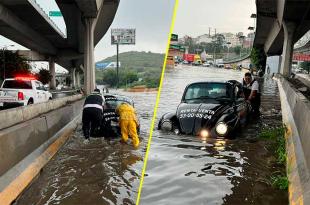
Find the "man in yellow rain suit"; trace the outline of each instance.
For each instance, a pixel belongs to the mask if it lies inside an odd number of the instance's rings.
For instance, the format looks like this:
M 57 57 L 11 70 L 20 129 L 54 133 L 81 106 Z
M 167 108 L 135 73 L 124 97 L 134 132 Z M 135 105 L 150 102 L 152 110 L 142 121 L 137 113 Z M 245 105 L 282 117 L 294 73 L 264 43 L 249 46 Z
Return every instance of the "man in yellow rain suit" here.
M 132 141 L 134 148 L 138 148 L 139 144 L 139 138 L 137 132 L 138 121 L 136 115 L 135 110 L 132 106 L 127 103 L 121 103 L 116 109 L 116 113 L 119 114 L 119 123 L 121 130 L 122 140 L 123 142 L 127 142 L 128 141 L 128 137 L 129 135 L 132 139 Z

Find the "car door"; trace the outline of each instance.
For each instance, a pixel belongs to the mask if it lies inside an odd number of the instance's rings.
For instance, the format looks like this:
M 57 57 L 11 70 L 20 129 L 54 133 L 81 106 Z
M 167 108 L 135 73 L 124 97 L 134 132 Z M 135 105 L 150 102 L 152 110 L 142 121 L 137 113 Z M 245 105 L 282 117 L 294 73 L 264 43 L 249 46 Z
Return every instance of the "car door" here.
M 35 103 L 39 103 L 44 101 L 44 94 L 39 81 L 35 81 L 35 89 L 36 87 L 35 95 L 37 99 L 35 102 Z
M 41 82 L 39 82 L 42 93 L 42 101 L 45 102 L 49 100 L 49 96 L 47 91 L 46 90 L 44 86 Z
M 242 93 L 242 88 L 236 85 L 235 84 L 234 88 L 235 104 L 236 102 L 237 111 L 239 114 L 239 115 L 241 118 L 245 116 L 247 112 L 247 104 L 244 98 L 243 91 Z

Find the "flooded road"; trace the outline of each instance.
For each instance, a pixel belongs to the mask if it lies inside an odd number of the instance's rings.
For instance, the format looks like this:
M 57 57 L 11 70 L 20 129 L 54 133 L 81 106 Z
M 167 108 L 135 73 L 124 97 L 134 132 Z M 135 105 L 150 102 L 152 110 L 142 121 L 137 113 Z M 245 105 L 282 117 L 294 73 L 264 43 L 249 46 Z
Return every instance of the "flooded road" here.
M 274 160 L 274 156 L 266 148 L 266 142 L 257 139 L 260 128 L 266 126 L 275 126 L 281 124 L 281 116 L 278 92 L 274 81 L 270 79 L 262 82 L 264 86 L 262 100 L 262 117 L 258 122 L 249 124 L 235 140 L 217 139 L 209 139 L 205 141 L 193 136 L 177 136 L 171 133 L 154 130 L 141 197 L 140 204 L 145 205 L 159 204 L 164 205 L 185 205 L 189 204 L 196 205 L 231 204 L 267 204 L 279 205 L 288 204 L 287 191 L 280 191 L 273 188 L 270 184 L 270 175 L 278 170 L 273 164 L 268 162 Z M 211 68 L 179 66 L 174 71 L 166 70 L 157 115 L 156 127 L 159 119 L 165 112 L 175 112 L 187 84 L 197 81 L 214 80 L 227 80 L 234 79 L 240 81 L 244 75 L 239 71 Z
M 58 204 L 65 205 L 90 205 L 135 204 L 141 173 L 143 165 L 143 160 L 149 135 L 149 130 L 156 98 L 156 92 L 144 93 L 130 93 L 110 90 L 110 93 L 119 93 L 130 97 L 135 101 L 135 105 L 141 124 L 141 131 L 140 135 L 141 143 L 139 150 L 134 150 L 131 144 L 128 145 L 120 144 L 118 139 L 108 141 L 104 139 L 92 138 L 90 144 L 87 145 L 83 144 L 83 138 L 81 124 L 72 136 L 56 155 L 52 159 L 42 171 L 40 175 L 19 199 L 16 204 L 21 205 L 54 205 Z

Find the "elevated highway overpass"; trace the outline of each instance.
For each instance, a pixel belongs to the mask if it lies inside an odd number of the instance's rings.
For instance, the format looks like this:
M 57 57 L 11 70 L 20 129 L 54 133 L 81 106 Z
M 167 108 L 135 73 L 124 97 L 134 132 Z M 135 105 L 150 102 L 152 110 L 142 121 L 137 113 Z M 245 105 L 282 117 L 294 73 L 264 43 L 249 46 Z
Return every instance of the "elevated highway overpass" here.
M 298 0 L 277 0 L 273 1 L 267 0 L 256 0 L 257 12 L 257 18 L 256 33 L 254 41 L 254 45 L 258 47 L 262 47 L 267 55 L 267 56 L 282 55 L 282 60 L 281 64 L 280 73 L 285 76 L 289 76 L 291 72 L 291 66 L 293 50 L 294 45 L 305 33 L 309 31 L 310 27 L 310 15 L 309 11 L 310 7 L 310 1 Z
M 115 15 L 119 4 L 119 0 L 55 0 L 63 16 L 66 26 L 66 34 L 63 34 L 60 30 L 34 0 L 0 0 L 0 34 L 7 38 L 12 40 L 17 43 L 26 47 L 42 56 L 48 59 L 53 77 L 50 87 L 55 88 L 55 62 L 70 71 L 73 77 L 78 76 L 80 72 L 84 71 L 84 85 L 86 93 L 90 92 L 95 88 L 94 48 L 105 34 L 113 21 Z

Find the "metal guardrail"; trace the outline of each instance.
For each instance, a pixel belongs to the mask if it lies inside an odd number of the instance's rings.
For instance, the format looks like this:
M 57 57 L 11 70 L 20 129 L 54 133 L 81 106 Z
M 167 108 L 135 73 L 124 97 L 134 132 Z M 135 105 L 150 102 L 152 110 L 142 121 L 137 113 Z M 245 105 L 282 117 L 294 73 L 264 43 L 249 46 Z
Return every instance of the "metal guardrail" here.
M 225 59 L 226 58 L 223 59 L 224 63 L 224 64 L 238 62 L 246 59 L 250 57 L 250 53 L 247 53 L 241 56 L 235 57 L 237 58 Z

